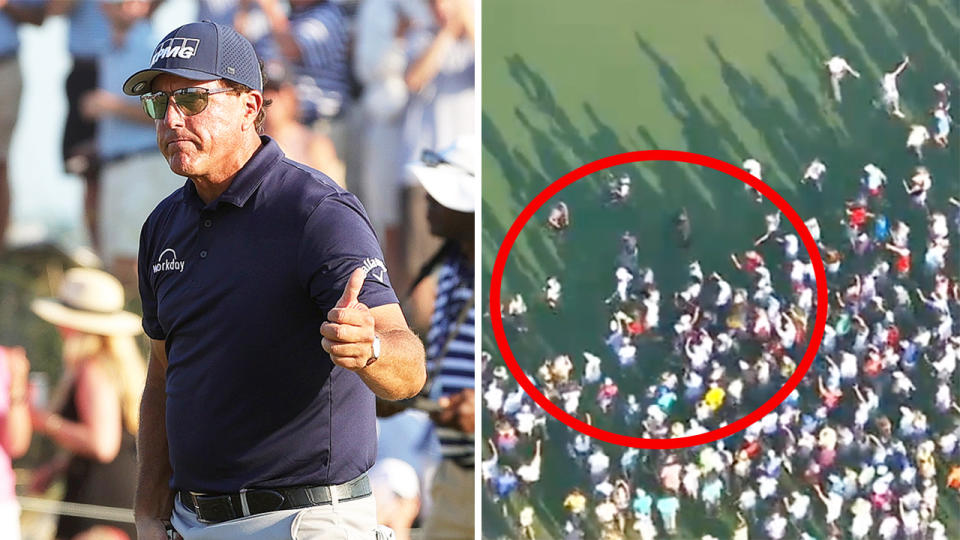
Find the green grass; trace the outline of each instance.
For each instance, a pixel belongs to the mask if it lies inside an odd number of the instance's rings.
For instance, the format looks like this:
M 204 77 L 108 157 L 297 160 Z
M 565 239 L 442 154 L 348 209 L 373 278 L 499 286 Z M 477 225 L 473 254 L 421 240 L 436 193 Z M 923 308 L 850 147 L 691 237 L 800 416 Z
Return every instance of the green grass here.
M 934 83 L 944 79 L 955 87 L 960 77 L 959 4 L 946 0 L 852 2 L 759 0 L 658 2 L 539 0 L 486 0 L 483 5 L 483 280 L 488 284 L 492 265 L 507 228 L 527 202 L 554 180 L 582 164 L 619 152 L 657 148 L 695 151 L 738 165 L 748 156 L 764 164 L 764 179 L 804 217 L 818 216 L 828 242 L 839 245 L 842 201 L 855 195 L 862 165 L 873 161 L 886 171 L 892 182 L 885 212 L 911 222 L 915 256 L 922 253 L 923 215 L 909 208 L 899 183 L 917 163 L 904 149 L 907 126 L 874 107 L 880 75 L 908 53 L 912 63 L 900 80 L 903 107 L 912 122 L 928 123 Z M 673 291 L 685 281 L 687 260 L 699 258 L 707 274 L 714 269 L 731 276 L 727 253 L 743 249 L 763 231 L 763 214 L 773 207 L 754 205 L 737 181 L 710 170 L 667 164 L 622 166 L 635 180 L 630 204 L 614 209 L 601 207 L 607 190 L 602 175 L 576 183 L 557 197 L 570 205 L 574 225 L 561 242 L 554 241 L 541 226 L 546 209 L 519 236 L 506 267 L 503 295 L 523 292 L 529 303 L 531 332 L 523 338 L 510 334 L 513 351 L 525 368 L 532 370 L 548 355 L 589 350 L 606 357 L 602 342 L 607 314 L 601 300 L 612 292 L 617 239 L 625 229 L 638 233 L 643 262 L 654 266 L 662 292 Z M 567 430 L 551 420 L 542 483 L 533 490 L 543 538 L 557 537 L 563 495 L 574 485 L 588 486 L 586 479 L 566 459 Z M 958 143 L 955 136 L 948 150 L 929 148 L 924 162 L 935 178 L 931 202 L 958 193 Z M 844 55 L 863 77 L 843 81 L 844 103 L 837 105 L 831 101 L 822 62 L 834 54 Z M 723 539 L 733 521 L 729 511 L 716 524 L 690 515 L 691 506 L 683 504 L 680 537 L 697 537 L 710 530 Z M 564 312 L 554 317 L 537 300 L 537 292 L 548 275 L 559 274 L 564 286 Z M 669 218 L 683 205 L 689 210 L 694 225 L 694 246 L 689 253 L 675 247 Z M 797 184 L 805 166 L 816 155 L 829 165 L 823 196 Z M 484 502 L 484 531 L 490 537 L 513 534 L 495 505 Z M 960 501 L 953 495 L 940 503 L 954 535 L 960 536 L 956 509 Z M 484 328 L 484 350 L 496 351 L 488 319 Z M 644 378 L 638 372 L 623 379 L 639 384 Z M 606 448 L 614 460 L 621 449 Z

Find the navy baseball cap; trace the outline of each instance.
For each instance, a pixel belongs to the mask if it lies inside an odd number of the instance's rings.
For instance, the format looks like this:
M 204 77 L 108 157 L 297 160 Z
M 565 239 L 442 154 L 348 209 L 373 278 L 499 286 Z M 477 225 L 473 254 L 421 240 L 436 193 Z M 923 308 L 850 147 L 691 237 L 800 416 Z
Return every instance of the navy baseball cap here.
M 258 58 L 252 44 L 231 27 L 207 21 L 186 24 L 172 31 L 164 37 L 154 51 L 149 69 L 139 71 L 127 79 L 123 86 L 124 93 L 130 95 L 140 95 L 149 91 L 152 80 L 163 72 L 194 80 L 207 80 L 224 79 L 245 85 L 250 88 L 262 92 L 262 81 Z

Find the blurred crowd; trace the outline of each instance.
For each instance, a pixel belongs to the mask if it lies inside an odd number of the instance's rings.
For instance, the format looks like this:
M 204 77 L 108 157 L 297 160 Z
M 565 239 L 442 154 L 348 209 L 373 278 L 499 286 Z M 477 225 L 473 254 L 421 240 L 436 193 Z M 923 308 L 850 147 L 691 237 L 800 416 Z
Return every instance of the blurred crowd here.
M 487 498 L 497 503 L 517 536 L 622 539 L 685 535 L 709 522 L 722 538 L 939 539 L 958 538 L 957 503 L 960 498 L 960 384 L 956 363 L 960 354 L 960 213 L 956 177 L 943 179 L 942 191 L 933 190 L 933 173 L 924 166 L 924 148 L 942 152 L 948 141 L 949 88 L 944 82 L 932 85 L 930 119 L 907 120 L 896 94 L 896 78 L 908 63 L 906 58 L 882 79 L 882 102 L 893 123 L 911 133 L 932 123 L 939 139 L 908 140 L 905 155 L 892 158 L 912 162 L 910 177 L 893 183 L 875 162 L 863 165 L 861 178 L 829 178 L 828 164 L 816 157 L 797 180 L 821 202 L 818 211 L 804 222 L 823 259 L 829 293 L 826 326 L 811 369 L 781 405 L 745 430 L 715 442 L 677 450 L 654 451 L 604 445 L 547 417 L 489 353 L 484 353 L 482 382 L 486 422 L 493 426 L 481 468 Z M 690 250 L 693 218 L 683 209 L 675 220 L 679 244 L 687 250 L 688 278 L 679 290 L 661 291 L 641 241 L 646 231 L 628 231 L 609 240 L 620 244 L 612 276 L 613 292 L 599 291 L 594 300 L 610 314 L 605 351 L 565 351 L 524 367 L 537 388 L 568 414 L 621 433 L 646 438 L 677 438 L 705 433 L 744 417 L 771 397 L 795 371 L 808 343 L 817 307 L 815 269 L 797 234 L 784 229 L 777 209 L 766 215 L 757 238 L 744 238 L 724 268 L 702 268 Z M 562 273 L 548 277 L 541 291 L 520 291 L 499 308 L 512 341 L 539 338 L 528 309 L 565 313 Z M 546 222 L 561 253 L 572 248 L 560 240 L 568 228 L 575 227 L 574 200 L 552 207 Z M 542 511 L 551 471 L 562 469 L 576 486 L 563 499 L 562 507 Z M 608 206 L 629 201 L 631 178 L 610 176 Z M 831 200 L 819 194 L 825 181 L 842 183 L 851 200 Z M 566 456 L 554 454 L 562 463 L 544 463 L 544 444 L 566 449 Z M 749 157 L 742 168 L 761 180 L 762 163 Z M 664 344 L 667 356 L 649 354 L 651 344 Z M 835 100 L 839 101 L 839 78 L 831 67 Z M 839 216 L 839 223 L 821 229 L 821 221 Z M 556 531 L 543 526 L 561 515 Z M 523 296 L 539 298 L 529 308 Z
M 451 147 L 459 137 L 474 134 L 474 3 L 470 0 L 196 0 L 196 18 L 233 26 L 254 44 L 268 78 L 263 96 L 270 101 L 264 129 L 290 158 L 320 170 L 360 197 L 379 237 L 393 283 L 415 329 L 425 336 L 431 324 L 436 280 L 414 279 L 444 241 L 431 235 L 425 190 L 405 165 L 420 161 L 423 151 Z M 8 224 L 11 199 L 7 158 L 22 91 L 16 27 L 59 16 L 68 20 L 68 48 L 72 64 L 64 89 L 69 107 L 63 130 L 62 153 L 64 170 L 84 183 L 83 216 L 91 246 L 107 273 L 84 269 L 68 271 L 64 279 L 96 285 L 115 305 L 88 308 L 118 310 L 128 307 L 136 289 L 136 261 L 141 225 L 155 205 L 187 180 L 174 175 L 157 149 L 153 121 L 145 115 L 137 98 L 122 94 L 123 80 L 149 62 L 159 38 L 171 30 L 158 24 L 155 13 L 165 0 L 0 0 L 0 88 L 5 98 L 0 105 L 0 253 Z M 133 495 L 115 486 L 134 486 L 137 400 L 143 384 L 143 357 L 137 342 L 140 327 L 87 327 L 73 319 L 64 321 L 34 305 L 34 312 L 60 329 L 64 352 L 64 372 L 46 400 L 28 392 L 29 346 L 0 349 L 0 415 L 5 418 L 0 457 L 0 537 L 11 538 L 19 515 L 9 461 L 25 453 L 32 432 L 49 436 L 62 451 L 32 472 L 31 493 L 43 493 L 57 478 L 66 478 L 66 500 L 129 509 Z M 441 450 L 425 413 L 408 411 L 381 422 L 381 461 L 371 473 L 384 520 L 404 538 L 409 527 L 423 521 L 431 504 L 420 488 L 428 485 Z M 91 520 L 61 517 L 57 538 L 77 538 L 91 527 Z M 109 522 L 95 533 L 104 538 L 134 537 L 131 528 Z M 191 43 L 164 43 L 168 55 L 190 49 Z M 58 291 L 71 294 L 65 284 Z

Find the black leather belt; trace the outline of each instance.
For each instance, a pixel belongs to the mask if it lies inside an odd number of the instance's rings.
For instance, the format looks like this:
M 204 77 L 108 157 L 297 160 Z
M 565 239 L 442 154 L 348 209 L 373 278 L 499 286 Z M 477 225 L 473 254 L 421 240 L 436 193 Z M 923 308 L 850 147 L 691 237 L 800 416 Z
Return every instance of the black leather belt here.
M 368 476 L 365 474 L 345 484 L 325 486 L 279 488 L 261 488 L 242 490 L 238 493 L 226 494 L 213 494 L 199 493 L 183 490 L 179 491 L 180 499 L 184 506 L 196 514 L 200 522 L 207 523 L 218 523 L 252 515 L 273 511 L 302 508 L 320 505 L 331 504 L 333 500 L 344 501 L 370 496 L 371 489 Z

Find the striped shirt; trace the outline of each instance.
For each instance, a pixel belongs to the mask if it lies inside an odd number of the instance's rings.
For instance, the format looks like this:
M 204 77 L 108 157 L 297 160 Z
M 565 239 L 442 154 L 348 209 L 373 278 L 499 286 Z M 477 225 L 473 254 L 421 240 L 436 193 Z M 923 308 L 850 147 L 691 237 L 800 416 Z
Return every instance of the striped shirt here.
M 475 334 L 474 303 L 474 274 L 472 265 L 458 253 L 444 261 L 440 268 L 437 279 L 437 292 L 431 326 L 426 339 L 427 343 L 428 372 L 434 374 L 430 397 L 434 399 L 455 394 L 467 388 L 474 388 L 475 358 L 474 338 Z M 474 463 L 474 436 L 455 429 L 438 427 L 437 432 L 443 457 L 455 460 L 460 465 L 471 468 Z M 456 326 L 463 310 L 468 304 L 467 311 L 460 325 Z
M 291 18 L 291 32 L 300 50 L 301 58 L 295 67 L 296 75 L 295 85 L 300 102 L 301 122 L 310 123 L 320 118 L 337 116 L 350 91 L 349 52 L 349 24 L 341 7 L 337 4 L 325 3 L 308 10 L 296 13 Z

